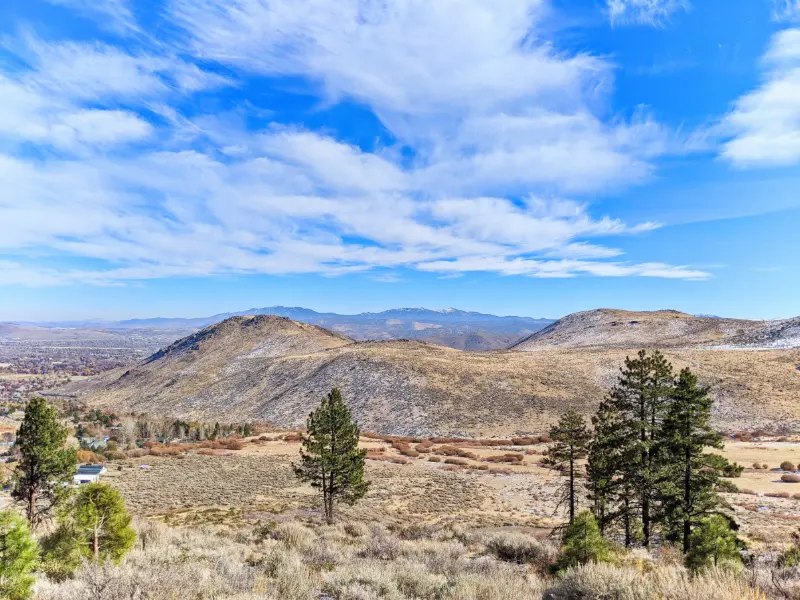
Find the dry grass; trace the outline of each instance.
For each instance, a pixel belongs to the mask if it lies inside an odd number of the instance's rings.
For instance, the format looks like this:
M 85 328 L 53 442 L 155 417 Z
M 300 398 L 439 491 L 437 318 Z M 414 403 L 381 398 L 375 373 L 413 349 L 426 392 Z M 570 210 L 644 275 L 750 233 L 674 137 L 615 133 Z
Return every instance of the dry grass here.
M 714 570 L 692 577 L 681 566 L 640 553 L 622 557 L 620 566 L 590 564 L 555 577 L 547 573 L 556 556 L 555 546 L 520 533 L 497 533 L 489 536 L 454 527 L 433 527 L 391 531 L 381 525 L 350 522 L 330 526 L 289 522 L 280 524 L 265 538 L 258 527 L 229 530 L 207 527 L 178 529 L 142 520 L 135 523 L 140 537 L 134 550 L 118 565 L 83 565 L 73 579 L 59 584 L 42 578 L 35 586 L 36 600 L 119 600 L 129 598 L 153 600 L 203 599 L 212 600 L 429 600 L 687 600 L 767 600 L 777 591 L 767 570 L 751 574 Z M 797 584 L 797 576 L 788 572 L 780 582 L 785 588 Z

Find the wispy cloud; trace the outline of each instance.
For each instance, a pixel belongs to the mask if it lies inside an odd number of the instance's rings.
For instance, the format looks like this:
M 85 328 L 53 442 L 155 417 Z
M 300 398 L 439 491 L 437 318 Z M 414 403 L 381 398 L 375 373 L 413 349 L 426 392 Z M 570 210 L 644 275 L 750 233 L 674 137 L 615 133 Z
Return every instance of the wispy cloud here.
M 800 0 L 773 0 L 773 19 L 780 22 L 787 21 L 800 21 Z
M 605 246 L 605 239 L 640 234 L 658 226 L 653 223 L 627 223 L 570 197 L 635 184 L 650 177 L 658 157 L 686 152 L 689 143 L 642 111 L 629 120 L 605 119 L 591 108 L 611 90 L 613 65 L 592 55 L 562 53 L 538 30 L 544 0 L 365 3 L 359 0 L 297 2 L 280 0 L 233 3 L 218 0 L 170 0 L 165 14 L 182 33 L 183 53 L 165 44 L 146 51 L 100 43 L 49 41 L 30 35 L 5 43 L 25 65 L 0 74 L 0 179 L 15 197 L 0 199 L 0 256 L 35 254 L 83 264 L 81 268 L 40 267 L 11 260 L 0 263 L 0 283 L 39 285 L 67 282 L 101 285 L 177 276 L 374 272 L 386 281 L 397 267 L 454 275 L 475 270 L 540 277 L 631 276 L 701 279 L 709 274 L 686 266 L 625 262 L 619 249 Z M 207 70 L 212 63 L 229 67 L 243 78 L 288 75 L 314 83 L 328 102 L 350 98 L 371 109 L 397 142 L 368 151 L 326 133 L 284 123 L 252 124 L 249 113 L 196 114 L 182 110 L 185 99 L 238 83 Z
M 657 26 L 662 25 L 675 13 L 681 10 L 687 10 L 690 6 L 689 0 L 607 0 L 608 13 L 612 24 L 633 24 Z
M 94 20 L 107 29 L 120 33 L 128 33 L 138 29 L 135 18 L 127 0 L 45 0 L 52 4 L 68 7 Z

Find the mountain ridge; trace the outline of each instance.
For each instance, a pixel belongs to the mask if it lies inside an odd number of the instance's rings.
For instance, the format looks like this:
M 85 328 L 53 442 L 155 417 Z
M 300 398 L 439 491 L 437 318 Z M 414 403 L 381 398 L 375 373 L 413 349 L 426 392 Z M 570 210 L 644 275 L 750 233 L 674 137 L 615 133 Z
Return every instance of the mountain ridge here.
M 60 391 L 80 396 L 93 405 L 138 413 L 163 414 L 187 419 L 231 421 L 262 420 L 289 427 L 302 425 L 308 413 L 332 387 L 340 387 L 364 430 L 407 435 L 449 435 L 504 436 L 546 431 L 568 405 L 590 415 L 608 390 L 630 348 L 622 346 L 596 347 L 541 347 L 534 351 L 502 350 L 468 352 L 413 340 L 357 341 L 326 329 L 281 317 L 264 315 L 232 318 L 198 332 L 136 364 L 67 386 Z M 800 374 L 800 349 L 742 350 L 666 346 L 662 351 L 676 368 L 691 367 L 703 382 L 712 386 L 715 400 L 714 424 L 721 429 L 776 428 L 800 431 Z

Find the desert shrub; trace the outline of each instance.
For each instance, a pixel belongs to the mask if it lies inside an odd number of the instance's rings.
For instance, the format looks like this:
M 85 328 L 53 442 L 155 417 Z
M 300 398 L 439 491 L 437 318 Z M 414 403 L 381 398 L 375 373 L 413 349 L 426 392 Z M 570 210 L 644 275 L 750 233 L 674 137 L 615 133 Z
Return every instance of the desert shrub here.
M 517 437 L 511 439 L 512 445 L 517 446 L 526 446 L 535 444 L 538 441 L 532 437 Z
M 418 457 L 420 454 L 419 452 L 411 448 L 408 443 L 400 442 L 393 442 L 392 447 L 396 450 L 402 455 L 414 458 Z
M 795 464 L 790 461 L 784 461 L 780 463 L 780 468 L 785 471 L 795 471 L 796 467 L 795 468 Z
M 443 460 L 438 456 L 430 456 L 428 459 L 429 462 L 440 462 Z
M 138 449 L 133 449 L 126 452 L 127 458 L 139 458 L 149 455 L 149 450 L 142 448 L 136 448 Z
M 105 457 L 92 451 L 86 450 L 79 450 L 76 454 L 76 459 L 78 463 L 91 464 L 96 464 L 103 463 L 107 460 Z
M 127 453 L 123 451 L 107 451 L 105 454 L 106 459 L 111 461 L 118 460 L 123 460 L 128 458 Z
M 781 476 L 781 480 L 785 482 L 792 483 L 800 483 L 800 474 L 790 473 L 786 473 Z
M 640 572 L 633 568 L 619 568 L 606 564 L 589 563 L 584 565 L 571 568 L 561 573 L 557 583 L 544 594 L 543 599 L 552 600 L 653 600 L 654 596 L 649 593 L 642 584 Z
M 228 449 L 236 451 L 240 450 L 244 448 L 244 442 L 240 440 L 235 439 L 230 441 L 228 445 Z
M 489 467 L 488 472 L 492 474 L 503 475 L 509 475 L 513 474 L 513 470 L 506 468 L 490 468 Z
M 740 488 L 739 493 L 749 495 L 757 496 L 759 495 L 756 491 L 749 489 L 744 488 L 746 489 L 741 489 Z
M 459 458 L 448 457 L 444 462 L 447 464 L 454 465 L 463 466 L 468 464 L 466 460 Z
M 208 449 L 213 447 L 213 441 L 208 440 L 204 440 L 199 443 L 199 447 Z
M 215 454 L 214 450 L 210 449 L 205 449 L 205 448 L 198 451 L 198 454 L 203 455 L 210 456 L 214 456 Z
M 485 543 L 487 550 L 501 560 L 520 564 L 545 562 L 550 563 L 553 557 L 553 552 L 548 546 L 530 536 L 519 533 L 514 532 L 510 533 L 496 534 L 489 538 Z
M 365 457 L 366 459 L 371 460 L 394 463 L 397 464 L 409 464 L 410 461 L 406 458 L 394 456 L 390 456 L 382 453 L 374 453 L 370 450 Z
M 310 547 L 315 540 L 315 536 L 313 532 L 307 528 L 295 522 L 278 523 L 272 531 L 271 536 L 275 539 L 280 541 L 288 548 L 295 550 L 302 550 Z
M 752 468 L 757 470 L 761 469 L 761 464 L 757 462 L 756 462 L 752 464 Z
M 524 455 L 520 453 L 506 453 L 502 455 L 496 455 L 486 457 L 482 460 L 486 462 L 501 463 L 510 463 L 514 464 L 523 462 Z
M 348 535 L 355 538 L 360 538 L 368 536 L 370 534 L 370 530 L 366 523 L 349 521 L 343 524 L 343 528 L 345 532 Z
M 776 498 L 780 498 L 785 499 L 790 497 L 790 493 L 788 492 L 770 492 L 765 494 L 766 497 Z
M 792 499 L 799 500 L 800 500 L 800 493 L 794 493 L 796 494 L 792 494 Z
M 453 446 L 447 445 L 443 445 L 433 450 L 435 453 L 443 455 L 453 457 L 458 457 L 470 459 L 474 460 L 478 457 L 473 453 Z
M 562 552 L 558 560 L 558 568 L 565 569 L 589 563 L 607 562 L 612 559 L 613 554 L 607 542 L 602 536 L 597 522 L 590 511 L 585 510 L 578 514 L 573 521 L 567 528 L 564 534 Z
M 401 544 L 399 540 L 389 532 L 378 528 L 374 528 L 359 554 L 361 557 L 382 560 L 395 560 L 400 556 L 401 550 Z

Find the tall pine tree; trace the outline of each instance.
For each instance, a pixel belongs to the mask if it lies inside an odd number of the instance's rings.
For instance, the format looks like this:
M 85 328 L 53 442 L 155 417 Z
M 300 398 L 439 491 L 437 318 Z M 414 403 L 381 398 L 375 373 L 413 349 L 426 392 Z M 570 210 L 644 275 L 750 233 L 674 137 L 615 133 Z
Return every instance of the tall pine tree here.
M 55 508 L 68 497 L 72 477 L 75 470 L 76 454 L 74 450 L 65 448 L 67 429 L 60 424 L 53 408 L 42 397 L 30 399 L 25 410 L 25 415 L 17 436 L 16 446 L 20 453 L 20 460 L 15 471 L 15 480 L 12 495 L 16 500 L 24 504 L 25 514 L 32 529 L 51 516 Z
M 622 452 L 626 446 L 625 441 L 620 438 L 624 430 L 620 414 L 608 400 L 601 403 L 596 414 L 591 418 L 595 434 L 589 445 L 587 467 L 589 499 L 592 503 L 592 509 L 601 532 L 619 520 L 629 524 L 629 521 L 620 509 L 619 497 L 622 490 L 619 477 Z M 626 527 L 626 545 L 630 544 L 629 527 Z
M 699 386 L 697 378 L 688 368 L 681 372 L 671 393 L 669 408 L 664 421 L 664 455 L 671 458 L 664 466 L 665 480 L 661 488 L 666 521 L 671 527 L 672 537 L 681 541 L 684 553 L 690 552 L 693 527 L 715 512 L 721 502 L 716 490 L 719 484 L 720 457 L 703 451 L 708 447 L 722 448 L 722 437 L 711 428 L 711 412 L 713 401 L 708 387 Z
M 366 451 L 358 448 L 360 432 L 358 426 L 353 422 L 351 411 L 345 404 L 339 390 L 334 388 L 323 400 L 319 408 L 311 413 L 307 421 L 307 435 L 304 439 L 300 465 L 294 465 L 295 474 L 302 480 L 321 490 L 326 521 L 331 524 L 334 519 L 335 505 L 339 500 L 352 505 L 366 494 L 369 484 L 364 478 L 364 466 Z
M 635 523 L 636 530 L 640 525 L 643 546 L 648 547 L 654 533 L 653 526 L 658 513 L 654 504 L 660 471 L 657 454 L 660 447 L 660 437 L 672 379 L 672 367 L 658 351 L 649 356 L 642 349 L 635 358 L 626 358 L 616 385 L 612 388 L 608 401 L 609 409 L 616 414 L 618 429 L 615 433 L 619 485 L 622 504 L 621 515 L 624 521 L 626 533 L 626 545 L 630 545 Z
M 545 460 L 546 464 L 556 467 L 566 472 L 568 479 L 565 484 L 562 499 L 568 503 L 569 523 L 573 523 L 575 517 L 576 495 L 576 471 L 577 461 L 587 457 L 587 448 L 590 438 L 584 419 L 575 409 L 570 407 L 562 416 L 556 425 L 550 429 L 550 436 L 556 443 L 549 447 Z

